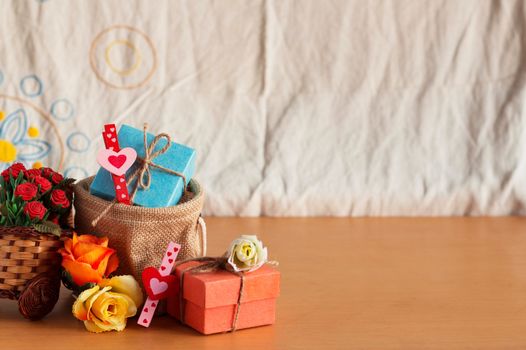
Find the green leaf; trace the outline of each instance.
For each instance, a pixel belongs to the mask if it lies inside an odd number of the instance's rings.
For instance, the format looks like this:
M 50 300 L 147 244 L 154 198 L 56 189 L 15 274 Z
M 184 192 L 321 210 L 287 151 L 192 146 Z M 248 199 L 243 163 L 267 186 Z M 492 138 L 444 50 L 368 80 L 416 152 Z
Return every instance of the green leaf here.
M 20 216 L 22 214 L 24 207 L 25 206 L 20 206 L 17 212 L 16 211 L 16 216 Z
M 81 286 L 76 285 L 71 275 L 67 270 L 63 269 L 62 268 L 62 272 L 61 277 L 63 285 L 68 289 L 72 290 L 73 291 L 78 295 L 84 291 L 85 290 L 92 288 L 97 285 L 96 284 L 96 283 L 89 282 Z
M 71 275 L 67 270 L 63 269 L 62 268 L 62 272 L 61 277 L 63 285 L 68 289 L 75 291 L 78 289 L 78 286 L 75 284 Z
M 60 226 L 49 221 L 45 221 L 43 222 L 38 224 L 34 224 L 33 227 L 38 231 L 42 233 L 49 233 L 60 237 L 60 236 L 62 232 Z
M 14 189 L 16 186 L 16 181 L 13 177 L 11 173 L 11 171 L 8 173 L 10 174 L 9 181 L 11 185 L 12 188 Z
M 79 294 L 88 289 L 90 289 L 97 285 L 96 284 L 96 283 L 89 282 L 85 284 L 79 287 L 78 287 L 77 291 Z
M 6 187 L 5 182 L 3 176 L 0 176 L 0 203 L 4 203 L 6 200 Z
M 16 217 L 16 211 L 13 210 L 13 207 L 8 205 L 7 207 L 8 211 L 8 216 L 13 217 L 13 218 Z
M 21 183 L 23 179 L 24 175 L 24 172 L 22 171 L 20 171 L 17 177 L 16 181 L 17 185 Z
M 0 214 L 4 217 L 5 217 L 9 216 L 9 212 L 7 208 L 6 204 L 2 204 L 1 206 L 0 204 Z
M 6 217 L 7 219 L 8 226 L 14 226 L 14 224 L 11 216 L 9 215 Z

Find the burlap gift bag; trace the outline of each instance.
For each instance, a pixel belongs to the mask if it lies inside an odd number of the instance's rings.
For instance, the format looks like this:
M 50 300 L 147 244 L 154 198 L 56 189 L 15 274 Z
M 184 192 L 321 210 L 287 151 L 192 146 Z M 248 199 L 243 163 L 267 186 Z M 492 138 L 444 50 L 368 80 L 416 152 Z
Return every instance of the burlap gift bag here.
M 158 267 L 169 242 L 174 241 L 182 246 L 177 260 L 199 257 L 206 254 L 206 230 L 204 222 L 200 216 L 204 201 L 204 193 L 199 184 L 196 180 L 191 180 L 183 197 L 177 206 L 162 208 L 149 208 L 133 206 L 110 202 L 90 194 L 89 189 L 93 176 L 79 182 L 74 186 L 75 194 L 75 230 L 80 233 L 87 233 L 109 237 L 110 247 L 117 250 L 120 263 L 117 274 L 131 274 L 140 282 L 143 269 L 149 266 Z M 105 214 L 101 215 L 107 209 L 109 205 L 113 205 Z

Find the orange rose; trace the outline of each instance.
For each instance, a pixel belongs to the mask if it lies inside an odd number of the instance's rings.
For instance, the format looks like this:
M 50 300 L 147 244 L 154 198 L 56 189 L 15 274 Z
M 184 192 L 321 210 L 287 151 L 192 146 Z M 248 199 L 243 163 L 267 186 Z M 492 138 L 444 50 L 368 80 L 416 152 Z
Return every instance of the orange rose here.
M 64 243 L 64 248 L 59 250 L 62 256 L 62 266 L 71 276 L 74 283 L 78 286 L 82 286 L 88 283 L 98 283 L 117 269 L 119 263 L 115 249 L 108 248 L 108 237 L 99 238 L 95 236 L 87 234 L 78 236 L 73 232 L 73 239 L 67 239 Z

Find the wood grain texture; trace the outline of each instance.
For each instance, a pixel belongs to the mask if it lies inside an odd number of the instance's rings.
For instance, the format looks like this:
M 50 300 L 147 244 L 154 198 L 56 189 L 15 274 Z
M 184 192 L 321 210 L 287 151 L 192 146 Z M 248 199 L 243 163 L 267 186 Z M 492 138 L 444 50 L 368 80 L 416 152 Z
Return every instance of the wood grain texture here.
M 271 258 L 279 261 L 282 274 L 282 294 L 278 301 L 278 319 L 274 326 L 239 331 L 233 334 L 203 336 L 167 317 L 154 319 L 151 329 L 144 329 L 131 322 L 125 332 L 96 335 L 88 333 L 70 314 L 71 300 L 64 291 L 57 307 L 45 320 L 38 322 L 25 321 L 18 313 L 16 303 L 6 300 L 0 301 L 0 349 L 184 349 L 402 349 L 526 349 L 526 220 L 521 218 L 385 218 L 341 219 L 323 218 L 301 219 L 270 219 L 209 218 L 209 254 L 220 254 L 239 233 L 258 233 L 269 248 Z

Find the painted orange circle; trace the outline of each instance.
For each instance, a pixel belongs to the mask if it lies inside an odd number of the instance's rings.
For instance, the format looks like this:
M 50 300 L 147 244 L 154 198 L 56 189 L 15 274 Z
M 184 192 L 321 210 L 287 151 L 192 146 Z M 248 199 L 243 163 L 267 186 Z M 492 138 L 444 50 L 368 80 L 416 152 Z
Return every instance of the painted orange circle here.
M 141 87 L 151 79 L 157 67 L 157 53 L 152 41 L 148 35 L 136 28 L 125 25 L 115 25 L 105 29 L 98 34 L 93 41 L 90 48 L 90 64 L 93 71 L 98 79 L 109 87 L 117 89 L 133 89 Z M 112 80 L 110 74 L 112 72 L 121 78 L 125 78 L 129 76 L 133 76 L 132 72 L 126 75 L 119 74 L 119 72 L 112 69 L 111 65 L 109 66 L 110 72 L 105 72 L 99 65 L 99 61 L 108 65 L 107 58 L 103 53 L 99 59 L 98 52 L 99 47 L 106 53 L 109 45 L 113 42 L 128 42 L 135 48 L 135 53 L 143 57 L 151 55 L 150 65 L 143 70 L 142 75 L 137 78 L 137 81 L 127 82 L 124 79 L 122 83 L 117 83 Z M 130 37 L 135 35 L 140 40 L 149 53 L 140 52 L 138 43 L 131 42 Z M 117 35 L 119 31 L 127 32 L 127 37 L 122 38 L 116 37 L 106 45 L 104 40 L 112 35 Z M 134 72 L 139 70 L 140 67 L 135 67 Z M 146 64 L 142 59 L 140 64 Z

